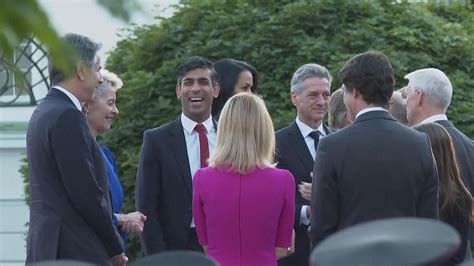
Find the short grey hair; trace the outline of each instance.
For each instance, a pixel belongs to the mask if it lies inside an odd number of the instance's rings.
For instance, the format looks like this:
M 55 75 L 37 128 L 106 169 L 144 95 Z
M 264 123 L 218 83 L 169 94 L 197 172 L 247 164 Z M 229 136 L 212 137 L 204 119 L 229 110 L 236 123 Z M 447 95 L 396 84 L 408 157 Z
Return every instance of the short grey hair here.
M 102 80 L 101 82 L 94 91 L 93 96 L 94 101 L 96 98 L 101 96 L 104 91 L 109 88 L 110 88 L 114 91 L 116 91 L 122 87 L 123 86 L 123 82 L 122 81 L 116 74 L 105 69 L 101 69 L 99 73 L 100 73 Z
M 329 82 L 329 87 L 331 86 L 332 78 L 330 73 L 327 68 L 318 64 L 314 63 L 309 63 L 304 65 L 303 65 L 296 70 L 290 82 L 290 92 L 294 92 L 298 94 L 303 90 L 303 83 L 306 79 L 315 77 L 320 79 L 326 78 Z
M 91 68 L 94 64 L 94 60 L 96 56 L 98 51 L 102 45 L 99 43 L 93 41 L 88 37 L 73 33 L 69 33 L 64 36 L 63 40 L 74 47 L 80 60 L 84 61 L 87 66 Z
M 424 69 L 420 69 L 410 73 L 404 77 L 409 80 L 408 87 L 415 89 L 421 90 L 427 97 L 431 103 L 442 109 L 446 111 L 449 106 L 451 102 L 453 92 L 453 88 L 451 83 L 449 79 L 444 72 L 438 69 L 434 68 L 426 68 Z
M 60 39 L 64 42 L 64 43 L 70 45 L 76 53 L 78 57 L 78 60 L 82 61 L 90 68 L 92 68 L 94 64 L 94 60 L 96 57 L 98 51 L 102 45 L 96 42 L 85 36 L 73 33 L 69 33 Z M 48 66 L 49 70 L 51 84 L 54 85 L 59 83 L 63 81 L 67 78 L 61 70 L 56 67 L 52 59 L 49 58 Z M 74 64 L 74 69 L 76 66 Z

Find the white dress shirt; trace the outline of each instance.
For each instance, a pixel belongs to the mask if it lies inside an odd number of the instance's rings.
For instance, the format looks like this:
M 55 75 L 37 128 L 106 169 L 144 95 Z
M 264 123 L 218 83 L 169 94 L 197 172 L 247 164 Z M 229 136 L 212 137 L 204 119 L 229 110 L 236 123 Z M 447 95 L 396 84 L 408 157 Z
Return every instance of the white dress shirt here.
M 82 111 L 82 108 L 79 100 L 71 93 L 65 89 L 59 86 L 56 85 L 51 88 L 53 88 L 59 90 L 68 96 L 74 104 L 79 111 Z
M 388 110 L 382 107 L 371 107 L 363 109 L 357 113 L 356 118 L 357 119 L 360 115 L 373 111 L 383 111 L 388 112 Z
M 447 121 L 448 119 L 446 115 L 444 114 L 438 114 L 429 117 L 420 122 L 419 124 L 423 124 L 430 123 L 438 121 Z
M 296 119 L 296 123 L 301 133 L 310 152 L 313 159 L 314 161 L 316 157 L 315 140 L 309 136 L 310 133 L 314 131 L 318 131 L 320 135 L 320 139 L 325 136 L 326 136 L 326 133 L 324 129 L 323 123 L 321 122 L 320 126 L 315 130 L 306 124 L 301 121 L 297 116 Z M 308 205 L 303 205 L 301 209 L 300 218 L 300 224 L 309 225 L 310 221 L 311 220 L 307 217 Z
M 198 123 L 186 117 L 182 112 L 181 117 L 181 122 L 183 127 L 186 145 L 189 162 L 190 172 L 193 179 L 196 172 L 201 166 L 200 157 L 199 134 L 194 129 Z M 211 156 L 214 152 L 216 137 L 216 130 L 213 123 L 212 116 L 211 116 L 202 123 L 206 129 L 209 147 L 209 155 Z M 192 218 L 191 227 L 195 227 L 194 220 Z

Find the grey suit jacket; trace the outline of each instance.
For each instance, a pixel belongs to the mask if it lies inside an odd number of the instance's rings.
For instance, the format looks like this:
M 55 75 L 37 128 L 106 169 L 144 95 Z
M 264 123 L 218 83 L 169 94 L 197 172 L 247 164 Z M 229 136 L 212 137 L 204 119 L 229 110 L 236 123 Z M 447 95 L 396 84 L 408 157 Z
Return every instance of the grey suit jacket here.
M 108 191 L 108 184 L 106 171 L 100 151 L 89 129 L 83 113 L 77 109 L 69 98 L 62 92 L 56 89 L 51 89 L 48 94 L 37 107 L 31 117 L 27 131 L 27 148 L 30 182 L 30 215 L 27 245 L 27 263 L 33 263 L 46 260 L 67 259 L 85 261 L 102 264 L 109 264 L 110 257 L 123 253 L 123 244 L 120 236 L 112 222 L 112 213 Z
M 426 134 L 418 132 L 399 123 L 385 111 L 372 111 L 359 116 L 353 124 L 324 138 L 319 142 L 314 169 L 313 186 L 311 208 L 311 230 L 310 237 L 314 247 L 330 234 L 347 227 L 368 221 L 385 218 L 396 217 L 425 217 L 437 219 L 438 215 L 438 178 L 433 159 L 429 140 Z

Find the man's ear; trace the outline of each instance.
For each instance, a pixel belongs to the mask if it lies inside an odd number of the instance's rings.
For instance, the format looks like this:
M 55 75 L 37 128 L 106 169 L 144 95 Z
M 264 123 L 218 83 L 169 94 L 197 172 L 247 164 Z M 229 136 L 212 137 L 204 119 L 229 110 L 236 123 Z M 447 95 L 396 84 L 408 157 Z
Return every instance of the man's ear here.
M 75 73 L 78 79 L 80 80 L 84 80 L 85 78 L 85 74 L 86 66 L 84 62 L 82 61 L 80 61 L 80 62 L 76 64 Z
M 178 83 L 176 86 L 176 95 L 179 100 L 180 100 L 181 96 L 181 85 Z
M 358 89 L 354 88 L 353 88 L 351 93 L 353 93 L 355 99 L 358 99 L 362 97 L 362 96 Z
M 418 90 L 415 91 L 417 98 L 417 104 L 418 106 L 422 106 L 425 101 L 426 101 L 426 97 L 423 93 L 422 91 Z
M 214 98 L 217 98 L 220 92 L 220 86 L 217 82 L 213 87 L 214 88 L 214 92 L 213 94 Z
M 291 100 L 294 106 L 296 106 L 296 98 L 297 96 L 295 91 L 291 91 L 290 94 Z

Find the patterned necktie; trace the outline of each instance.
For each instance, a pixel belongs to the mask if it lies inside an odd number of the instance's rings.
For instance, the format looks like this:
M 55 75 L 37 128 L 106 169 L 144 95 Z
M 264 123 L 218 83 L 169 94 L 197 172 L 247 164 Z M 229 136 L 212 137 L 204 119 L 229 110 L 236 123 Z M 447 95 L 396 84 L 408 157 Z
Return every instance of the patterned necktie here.
M 314 140 L 314 143 L 315 151 L 317 150 L 318 142 L 319 144 L 320 132 L 318 131 L 313 131 L 307 135 L 310 137 Z
M 201 168 L 209 166 L 208 165 L 207 160 L 209 157 L 209 150 L 208 139 L 206 134 L 206 130 L 203 124 L 197 124 L 194 130 L 198 132 L 199 138 L 200 154 L 200 158 Z

